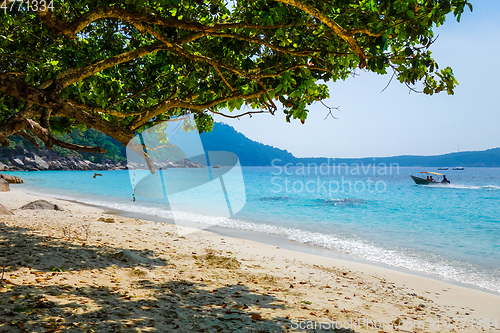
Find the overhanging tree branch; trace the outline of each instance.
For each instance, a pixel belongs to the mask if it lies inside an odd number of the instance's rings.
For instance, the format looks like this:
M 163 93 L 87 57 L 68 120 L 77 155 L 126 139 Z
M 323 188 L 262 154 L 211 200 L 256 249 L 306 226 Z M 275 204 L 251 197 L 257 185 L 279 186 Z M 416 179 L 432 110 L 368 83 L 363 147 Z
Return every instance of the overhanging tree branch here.
M 315 8 L 299 0 L 272 0 L 279 2 L 287 4 L 295 7 L 300 9 L 309 14 L 317 18 L 335 32 L 338 36 L 342 38 L 356 54 L 359 57 L 360 61 L 359 67 L 362 68 L 366 67 L 366 62 L 367 58 L 364 52 L 353 37 L 350 32 L 342 27 L 338 24 L 332 19 L 322 12 Z
M 347 34 L 350 36 L 352 36 L 356 34 L 364 34 L 373 37 L 378 37 L 382 35 L 382 33 L 377 33 L 373 32 L 368 29 L 362 28 L 358 28 L 354 29 L 350 29 L 346 30 Z
M 63 89 L 74 83 L 82 80 L 106 69 L 132 60 L 157 51 L 165 47 L 160 44 L 154 44 L 135 49 L 106 59 L 80 69 L 71 72 L 55 80 L 54 85 L 60 89 Z
M 251 117 L 252 117 L 253 114 L 268 113 L 270 112 L 268 111 L 261 110 L 255 111 L 250 111 L 246 112 L 236 115 L 230 115 L 220 112 L 209 109 L 210 112 L 227 118 L 231 118 L 233 119 L 242 117 L 247 115 Z
M 132 116 L 138 116 L 143 114 L 145 110 L 139 110 L 131 112 L 121 112 L 108 108 L 91 107 L 86 105 L 83 105 L 73 100 L 69 100 L 67 101 L 76 107 L 86 111 L 90 113 L 90 114 L 95 113 L 103 115 L 108 115 L 117 117 L 122 118 Z
M 58 21 L 54 14 L 49 11 L 38 11 L 38 16 L 48 27 L 72 39 L 76 38 L 77 34 L 91 23 L 97 20 L 107 18 L 116 18 L 131 23 L 144 23 L 172 27 L 189 30 L 212 32 L 228 29 L 253 28 L 256 29 L 274 29 L 293 26 L 290 24 L 283 24 L 264 26 L 242 22 L 231 22 L 211 25 L 205 25 L 195 21 L 188 21 L 165 19 L 158 15 L 139 13 L 116 7 L 101 7 L 93 9 L 87 12 L 74 21 L 69 23 Z
M 25 140 L 27 140 L 38 149 L 40 149 L 40 147 L 38 143 L 33 136 L 32 136 L 24 130 L 21 131 L 15 134 L 27 139 Z
M 0 143 L 4 146 L 8 146 L 9 144 L 6 138 L 11 135 L 15 133 L 19 132 L 25 129 L 27 124 L 26 125 L 25 119 L 29 118 L 36 115 L 37 111 L 32 108 L 32 103 L 26 102 L 22 110 L 8 118 L 4 123 L 0 125 Z M 0 74 L 0 86 L 2 83 L 2 74 Z M 0 91 L 5 91 L 0 88 Z
M 228 96 L 218 98 L 213 100 L 209 102 L 198 104 L 187 101 L 176 99 L 164 101 L 160 103 L 154 107 L 144 110 L 144 115 L 132 123 L 131 122 L 130 129 L 132 130 L 136 130 L 143 126 L 150 120 L 171 109 L 178 108 L 189 110 L 206 110 L 220 104 L 228 101 L 237 99 L 241 98 L 246 99 L 257 97 L 265 93 L 265 90 L 260 90 L 254 93 L 246 94 L 232 94 Z
M 112 107 L 116 105 L 124 102 L 124 101 L 132 99 L 136 97 L 143 92 L 152 88 L 152 86 L 149 86 L 139 91 L 132 95 L 119 100 L 115 102 L 108 106 L 108 108 Z M 119 113 L 121 115 L 115 115 L 118 116 L 127 116 L 129 115 Z M 118 113 L 117 111 L 111 110 L 111 112 L 113 112 Z M 105 109 L 108 110 L 110 109 Z
M 4 92 L 20 99 L 40 106 L 49 108 L 56 112 L 61 112 L 66 116 L 75 119 L 80 122 L 108 134 L 124 145 L 125 145 L 134 137 L 132 133 L 103 119 L 97 115 L 93 115 L 88 112 L 57 96 L 55 96 L 46 91 L 30 86 L 26 82 L 0 74 L 0 91 Z M 19 118 L 26 119 L 35 115 L 31 108 L 22 116 L 16 114 L 12 120 L 5 123 L 1 126 L 4 130 L 0 129 L 0 136 L 5 138 L 25 128 Z
M 86 152 L 101 153 L 106 153 L 108 150 L 98 147 L 90 147 L 81 145 L 71 144 L 60 140 L 51 135 L 49 131 L 45 128 L 44 128 L 34 121 L 30 119 L 25 119 L 28 124 L 28 129 L 38 137 L 48 148 L 52 148 L 53 145 L 57 145 L 61 147 L 73 150 Z

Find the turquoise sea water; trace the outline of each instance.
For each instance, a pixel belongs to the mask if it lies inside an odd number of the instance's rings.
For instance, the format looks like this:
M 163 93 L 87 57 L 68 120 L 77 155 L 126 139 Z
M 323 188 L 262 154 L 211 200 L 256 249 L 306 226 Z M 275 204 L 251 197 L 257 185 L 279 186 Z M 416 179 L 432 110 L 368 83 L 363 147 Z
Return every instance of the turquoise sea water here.
M 346 253 L 371 261 L 431 274 L 500 293 L 500 168 L 468 168 L 463 171 L 445 171 L 452 185 L 416 186 L 408 175 L 419 173 L 420 168 L 358 167 L 311 167 L 291 166 L 285 170 L 281 167 L 243 167 L 246 197 L 246 205 L 232 217 L 208 216 L 204 207 L 186 207 L 180 216 L 187 220 L 209 222 L 223 227 L 283 235 L 289 239 Z M 132 212 L 143 213 L 167 218 L 172 217 L 167 199 L 146 199 L 139 197 L 133 203 L 132 196 L 133 192 L 128 171 L 102 171 L 103 177 L 92 178 L 94 172 L 78 171 L 48 171 L 44 172 L 10 172 L 24 179 L 25 184 L 14 186 L 22 191 L 73 200 Z M 188 171 L 194 174 L 201 169 Z M 431 168 L 427 171 L 438 171 Z

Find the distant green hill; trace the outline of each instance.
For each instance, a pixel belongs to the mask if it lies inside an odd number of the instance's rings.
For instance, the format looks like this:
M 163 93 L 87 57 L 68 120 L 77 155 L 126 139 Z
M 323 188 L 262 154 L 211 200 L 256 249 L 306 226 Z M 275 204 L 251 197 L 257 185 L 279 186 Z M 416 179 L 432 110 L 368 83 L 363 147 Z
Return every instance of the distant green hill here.
M 288 151 L 254 141 L 250 139 L 227 124 L 215 123 L 212 132 L 200 135 L 205 151 L 229 151 L 238 155 L 242 166 L 269 166 L 274 159 L 276 165 L 283 165 L 287 163 L 315 163 L 319 165 L 323 163 L 338 164 L 343 163 L 350 165 L 354 163 L 361 164 L 397 163 L 402 166 L 437 167 L 452 167 L 456 166 L 471 167 L 500 167 L 500 148 L 495 148 L 483 151 L 474 151 L 460 152 L 431 156 L 422 156 L 408 155 L 388 157 L 346 158 L 297 158 Z M 88 160 L 92 162 L 101 163 L 103 159 L 108 159 L 115 163 L 126 160 L 125 148 L 115 140 L 93 129 L 88 129 L 84 131 L 76 130 L 69 134 L 58 135 L 67 142 L 84 145 L 102 147 L 108 150 L 107 154 L 100 154 L 76 152 L 54 146 L 55 151 L 61 156 L 77 155 L 79 158 Z M 16 143 L 31 151 L 38 151 L 28 141 L 20 137 L 13 137 L 10 147 L 0 147 L 0 156 L 11 156 Z
M 287 163 L 297 163 L 299 159 L 295 157 L 288 151 L 267 145 L 251 140 L 241 133 L 237 131 L 229 125 L 221 123 L 215 123 L 212 132 L 204 133 L 200 135 L 205 151 L 227 151 L 235 153 L 239 157 L 241 165 L 248 166 L 262 166 L 271 165 L 272 159 L 281 160 L 277 165 L 283 165 Z
M 396 163 L 400 166 L 429 167 L 453 167 L 457 166 L 468 167 L 500 167 L 500 148 L 494 148 L 483 151 L 471 151 L 451 153 L 440 155 L 429 156 L 407 155 L 388 157 L 346 158 L 340 158 L 330 159 L 330 164 L 334 163 L 338 165 L 340 163 L 345 163 L 349 165 L 354 163 L 361 164 L 388 164 Z M 325 158 L 300 158 L 300 163 L 324 163 L 329 159 Z
M 328 163 L 328 158 L 323 157 L 319 158 L 297 158 L 286 150 L 280 149 L 251 140 L 227 124 L 219 123 L 215 123 L 212 133 L 205 133 L 201 135 L 202 142 L 206 151 L 215 150 L 229 151 L 238 155 L 241 165 L 248 166 L 266 166 L 271 165 L 272 159 L 281 160 L 278 164 L 275 160 L 276 165 L 283 165 L 286 163 L 314 163 L 319 164 L 324 163 Z M 383 163 L 387 164 L 396 163 L 400 166 L 443 167 L 452 167 L 456 166 L 471 167 L 500 167 L 500 148 L 494 148 L 484 151 L 471 151 L 451 153 L 442 155 L 428 156 L 405 155 L 399 156 L 376 158 L 371 157 L 363 158 L 331 158 L 329 162 L 337 164 L 341 163 L 345 163 L 349 165 L 354 163 L 363 164 L 376 164 Z
M 435 167 L 452 167 L 456 166 L 471 167 L 500 167 L 500 148 L 495 148 L 482 151 L 470 151 L 450 153 L 442 155 L 428 156 L 400 156 L 381 158 L 376 159 L 377 163 L 397 163 L 401 166 L 412 166 Z

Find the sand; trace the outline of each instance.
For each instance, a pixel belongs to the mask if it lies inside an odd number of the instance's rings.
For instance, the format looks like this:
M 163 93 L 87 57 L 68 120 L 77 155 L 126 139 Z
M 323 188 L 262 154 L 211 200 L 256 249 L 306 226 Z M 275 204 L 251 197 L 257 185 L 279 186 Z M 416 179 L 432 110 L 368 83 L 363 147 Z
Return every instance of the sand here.
M 65 210 L 18 210 L 24 204 L 41 198 L 14 190 L 0 194 L 0 202 L 15 215 L 0 215 L 0 265 L 3 269 L 0 284 L 0 332 L 284 332 L 493 332 L 500 332 L 500 295 L 378 266 L 291 251 L 275 246 L 198 230 L 180 237 L 175 225 L 106 214 L 104 210 L 71 202 L 44 198 Z M 331 330 L 333 324 L 339 329 Z

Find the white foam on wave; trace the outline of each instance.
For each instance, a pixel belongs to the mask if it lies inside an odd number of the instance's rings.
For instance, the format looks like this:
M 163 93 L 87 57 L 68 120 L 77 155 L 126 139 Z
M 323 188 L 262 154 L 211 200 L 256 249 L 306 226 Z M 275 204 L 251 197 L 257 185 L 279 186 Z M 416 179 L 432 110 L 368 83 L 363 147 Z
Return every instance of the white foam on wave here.
M 197 223 L 201 225 L 214 225 L 226 228 L 251 231 L 284 236 L 288 239 L 302 243 L 325 248 L 339 252 L 349 254 L 370 261 L 407 269 L 411 271 L 426 273 L 489 290 L 500 292 L 500 270 L 490 269 L 469 263 L 446 259 L 441 256 L 429 253 L 419 252 L 408 249 L 374 243 L 360 237 L 316 233 L 295 228 L 252 222 L 236 219 L 212 216 L 205 216 L 197 214 L 184 212 L 176 212 L 176 223 L 183 226 L 183 221 L 190 224 Z M 171 212 L 158 209 L 145 208 L 136 210 L 142 213 L 155 213 L 154 215 L 164 217 L 172 217 Z
M 454 184 L 450 184 L 444 185 L 438 184 L 440 185 L 435 185 L 437 186 L 445 188 L 464 189 L 477 190 L 484 190 L 482 189 L 491 190 L 500 190 L 500 186 L 494 185 L 472 185 Z
M 120 211 L 145 214 L 169 219 L 173 219 L 172 211 L 159 207 L 157 202 L 152 203 L 157 207 L 149 207 L 145 205 L 136 204 L 124 201 L 122 202 L 116 200 L 114 201 L 110 201 L 103 198 L 96 198 L 74 195 L 66 195 L 58 193 L 57 194 L 43 191 L 43 192 L 35 188 L 25 188 L 21 189 L 25 193 L 64 200 L 75 201 L 81 203 L 110 209 Z
M 332 234 L 325 234 L 310 232 L 302 230 L 243 221 L 225 219 L 219 226 L 230 228 L 262 232 L 284 236 L 290 240 L 321 247 L 356 256 L 370 261 L 403 268 L 414 271 L 431 274 L 493 291 L 500 292 L 500 274 L 498 270 L 490 269 L 464 262 L 446 259 L 438 255 L 427 253 L 422 253 L 403 248 L 387 246 L 351 236 L 343 236 Z
M 185 212 L 175 212 L 175 222 L 179 225 L 187 224 L 191 225 L 199 223 L 200 226 L 215 225 L 220 227 L 279 235 L 283 236 L 290 240 L 302 243 L 325 248 L 339 252 L 353 255 L 366 260 L 407 269 L 413 271 L 435 275 L 448 279 L 500 293 L 500 270 L 444 258 L 435 254 L 420 252 L 408 249 L 374 243 L 361 237 L 331 234 L 324 234 L 287 227 L 214 216 L 208 216 Z M 105 201 L 100 199 L 79 198 L 43 193 L 44 196 L 77 201 L 88 204 L 105 207 L 121 211 L 145 214 L 173 220 L 174 215 L 170 210 L 156 206 L 148 206 L 135 203 Z

